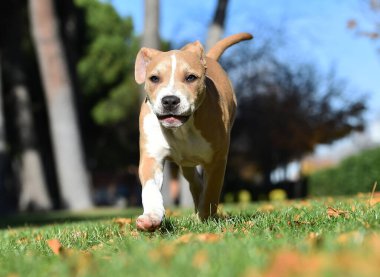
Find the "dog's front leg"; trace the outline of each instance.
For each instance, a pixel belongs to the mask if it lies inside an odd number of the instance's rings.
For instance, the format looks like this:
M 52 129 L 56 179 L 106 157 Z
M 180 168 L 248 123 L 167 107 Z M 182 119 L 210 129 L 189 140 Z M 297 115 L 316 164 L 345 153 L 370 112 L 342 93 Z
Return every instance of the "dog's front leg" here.
M 140 162 L 139 171 L 139 175 L 142 186 L 142 202 L 144 211 L 143 214 L 138 217 L 136 223 L 138 229 L 144 231 L 153 231 L 157 229 L 161 224 L 164 216 L 165 210 L 163 204 L 163 198 L 161 192 L 162 185 L 163 181 L 163 161 L 157 161 L 156 159 L 142 155 Z

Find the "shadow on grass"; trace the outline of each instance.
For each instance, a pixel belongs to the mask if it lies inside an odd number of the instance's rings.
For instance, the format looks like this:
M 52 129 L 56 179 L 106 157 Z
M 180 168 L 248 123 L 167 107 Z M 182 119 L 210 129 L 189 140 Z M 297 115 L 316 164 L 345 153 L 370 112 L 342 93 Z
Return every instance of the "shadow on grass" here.
M 193 217 L 186 217 L 189 218 L 184 220 L 186 216 L 181 218 L 173 217 L 165 217 L 159 229 L 159 231 L 162 235 L 175 233 L 179 230 L 189 230 L 200 229 L 196 225 L 202 226 L 210 225 L 214 226 L 219 225 L 224 225 L 228 223 L 230 224 L 239 225 L 249 221 L 253 221 L 263 216 L 264 213 L 255 211 L 257 212 L 245 213 L 234 214 L 226 213 L 222 215 L 217 215 L 206 220 L 202 221 Z
M 0 216 L 0 229 L 30 226 L 40 226 L 56 224 L 70 223 L 88 221 L 106 220 L 118 217 L 128 218 L 135 217 L 141 212 L 139 208 L 119 209 L 105 209 L 101 208 L 99 209 L 95 209 L 83 212 L 55 211 L 43 212 L 25 213 L 21 213 L 10 215 Z

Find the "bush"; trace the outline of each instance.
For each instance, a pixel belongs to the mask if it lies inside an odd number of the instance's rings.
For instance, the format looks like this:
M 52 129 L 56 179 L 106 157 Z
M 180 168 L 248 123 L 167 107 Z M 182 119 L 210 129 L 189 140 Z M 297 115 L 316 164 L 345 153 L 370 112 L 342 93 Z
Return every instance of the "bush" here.
M 357 155 L 349 157 L 343 160 L 337 167 L 316 172 L 310 176 L 309 182 L 310 194 L 314 196 L 333 195 L 346 195 L 355 194 L 361 192 L 370 192 L 375 181 L 380 181 L 380 148 L 376 148 L 374 149 L 366 150 Z

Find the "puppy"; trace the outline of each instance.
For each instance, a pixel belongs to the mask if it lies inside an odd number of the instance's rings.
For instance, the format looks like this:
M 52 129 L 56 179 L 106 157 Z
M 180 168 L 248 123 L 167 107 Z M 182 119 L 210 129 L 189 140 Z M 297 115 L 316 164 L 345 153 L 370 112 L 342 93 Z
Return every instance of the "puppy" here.
M 142 186 L 142 200 L 144 212 L 137 220 L 137 229 L 145 231 L 153 231 L 159 227 L 163 219 L 165 211 L 161 191 L 163 180 L 163 169 L 165 160 L 170 160 L 178 164 L 185 178 L 189 183 L 195 206 L 195 211 L 202 220 L 212 216 L 216 213 L 224 178 L 230 139 L 230 133 L 234 119 L 236 108 L 236 98 L 231 84 L 226 73 L 217 61 L 224 51 L 230 46 L 243 40 L 248 40 L 253 37 L 247 33 L 240 33 L 228 37 L 220 41 L 205 55 L 202 45 L 198 41 L 188 44 L 181 49 L 164 52 L 148 48 L 142 48 L 137 55 L 135 65 L 135 79 L 138 84 L 144 83 L 147 96 L 141 107 L 139 123 L 140 131 L 140 154 L 139 175 Z M 202 166 L 203 172 L 202 177 L 196 169 L 197 164 Z

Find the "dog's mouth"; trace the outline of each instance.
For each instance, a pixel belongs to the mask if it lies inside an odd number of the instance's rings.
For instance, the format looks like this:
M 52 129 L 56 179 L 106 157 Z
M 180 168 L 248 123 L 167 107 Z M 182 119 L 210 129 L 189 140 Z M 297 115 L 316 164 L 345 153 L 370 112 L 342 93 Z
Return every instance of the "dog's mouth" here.
M 180 126 L 186 122 L 190 117 L 190 115 L 178 115 L 168 114 L 166 115 L 156 115 L 161 124 L 165 127 L 170 128 L 175 128 Z

